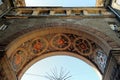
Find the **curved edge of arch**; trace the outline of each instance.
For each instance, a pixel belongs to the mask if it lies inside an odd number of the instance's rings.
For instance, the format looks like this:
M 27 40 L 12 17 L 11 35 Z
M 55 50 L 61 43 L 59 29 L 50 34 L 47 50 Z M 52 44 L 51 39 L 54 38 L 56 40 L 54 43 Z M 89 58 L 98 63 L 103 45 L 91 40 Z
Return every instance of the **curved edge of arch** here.
M 14 39 L 7 47 L 6 50 L 7 57 L 10 58 L 11 55 L 12 57 L 14 50 L 15 50 L 23 43 L 28 40 L 33 39 L 33 37 L 37 36 L 46 35 L 44 34 L 58 33 L 62 33 L 66 32 L 71 33 L 78 35 L 86 36 L 89 39 L 93 41 L 101 47 L 105 52 L 105 53 L 109 53 L 109 51 L 113 48 L 119 47 L 118 46 L 110 37 L 99 31 L 93 28 L 80 25 L 74 24 L 70 24 L 66 23 L 62 24 L 56 23 L 51 23 L 47 24 L 39 25 L 39 27 L 35 28 L 26 29 L 20 34 L 15 38 Z M 93 63 L 88 60 L 85 61 L 87 62 L 93 67 L 96 69 L 97 69 L 94 65 Z M 23 72 L 18 73 L 20 72 L 16 73 L 20 76 L 22 76 L 22 74 Z M 28 67 L 25 66 L 25 69 L 22 70 L 25 71 Z M 78 56 L 73 55 L 76 57 Z M 48 56 L 52 56 L 50 55 L 48 55 Z M 45 58 L 44 55 L 43 58 Z M 47 58 L 47 54 L 46 56 Z M 72 54 L 71 56 L 73 56 Z M 30 64 L 29 65 L 30 67 Z M 98 72 L 99 74 L 99 71 Z
M 45 58 L 52 56 L 61 55 L 65 55 L 74 57 L 79 59 L 85 62 L 89 65 L 92 67 L 90 68 L 93 68 L 96 72 L 100 78 L 101 79 L 102 79 L 102 75 L 94 64 L 82 56 L 81 56 L 77 54 L 75 54 L 71 52 L 50 52 L 52 53 L 48 53 L 38 57 L 29 62 L 22 70 L 18 75 L 17 73 L 18 79 L 19 80 L 20 80 L 27 69 L 28 69 L 35 63 Z
M 51 32 L 58 30 L 56 31 L 63 33 L 61 32 L 66 32 L 66 30 L 69 30 L 73 33 L 77 33 L 79 35 L 80 33 L 79 32 L 86 33 L 83 35 L 87 35 L 87 37 L 91 38 L 91 39 L 101 46 L 106 53 L 109 53 L 110 50 L 114 48 L 119 48 L 119 45 L 115 42 L 110 37 L 99 31 L 95 29 L 88 27 L 80 25 L 74 24 L 62 23 L 64 24 L 54 23 L 48 23 L 44 24 L 39 25 L 39 27 L 35 28 L 34 27 L 32 28 L 23 30 L 21 34 L 20 33 L 18 37 L 17 35 L 17 38 L 12 41 L 6 48 L 7 53 L 6 51 L 6 53 L 9 58 L 11 54 L 9 54 L 12 50 L 13 52 L 13 49 L 16 49 L 16 45 L 20 45 L 22 43 L 26 40 L 32 38 L 30 37 L 34 37 L 31 35 L 34 35 L 38 33 L 43 34 L 48 33 L 46 34 L 50 33 L 48 34 L 53 33 Z M 16 32 L 15 36 L 17 34 Z M 78 32 L 76 32 L 77 30 Z M 12 48 L 11 47 L 12 45 Z

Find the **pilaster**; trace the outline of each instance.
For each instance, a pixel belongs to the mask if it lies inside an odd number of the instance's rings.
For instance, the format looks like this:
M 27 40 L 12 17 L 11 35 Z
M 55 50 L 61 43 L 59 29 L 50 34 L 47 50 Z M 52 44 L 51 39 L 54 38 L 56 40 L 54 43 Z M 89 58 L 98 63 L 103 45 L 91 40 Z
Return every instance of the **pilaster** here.
M 104 72 L 103 80 L 120 80 L 120 50 L 112 50 L 110 53 L 107 64 L 105 74 Z
M 17 80 L 15 73 L 13 71 L 9 61 L 6 55 L 4 55 L 5 52 L 4 51 L 0 51 L 0 80 Z

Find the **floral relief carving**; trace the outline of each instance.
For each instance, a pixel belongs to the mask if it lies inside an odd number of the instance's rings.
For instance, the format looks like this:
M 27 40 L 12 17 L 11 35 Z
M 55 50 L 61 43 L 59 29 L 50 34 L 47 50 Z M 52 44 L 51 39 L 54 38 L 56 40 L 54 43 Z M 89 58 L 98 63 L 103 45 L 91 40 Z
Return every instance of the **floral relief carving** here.
M 46 48 L 47 50 L 48 44 L 48 43 L 46 39 L 42 38 L 38 38 L 34 39 L 30 45 L 30 50 L 31 50 L 33 54 L 38 54 L 38 55 L 44 52 L 45 52 Z
M 78 52 L 83 55 L 86 56 L 90 55 L 91 53 L 92 55 L 92 46 L 88 40 L 87 39 L 83 39 L 80 37 L 78 38 L 76 38 L 74 42 L 74 46 L 77 51 Z
M 69 38 L 67 38 L 69 37 L 64 34 L 58 34 L 54 36 L 51 41 L 51 46 L 56 49 L 59 50 L 63 50 L 67 49 L 70 45 L 71 43 Z

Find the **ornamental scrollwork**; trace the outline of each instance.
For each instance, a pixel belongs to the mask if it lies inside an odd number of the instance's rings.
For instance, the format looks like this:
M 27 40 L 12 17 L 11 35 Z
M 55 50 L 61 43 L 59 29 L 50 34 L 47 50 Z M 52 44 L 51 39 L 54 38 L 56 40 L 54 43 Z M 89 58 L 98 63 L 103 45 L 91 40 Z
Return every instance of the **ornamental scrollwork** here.
M 64 50 L 68 48 L 68 46 L 69 48 L 71 43 L 69 37 L 64 34 L 58 34 L 54 36 L 51 41 L 51 46 L 56 49 L 59 50 Z
M 92 46 L 90 42 L 86 39 L 84 39 L 80 37 L 78 38 L 76 38 L 74 42 L 74 46 L 78 53 L 79 53 L 85 56 L 90 56 L 88 55 L 92 54 Z
M 105 57 L 107 57 L 102 49 L 93 41 L 84 36 L 80 36 L 75 34 L 65 33 L 50 33 L 52 34 L 48 34 L 39 36 L 36 37 L 36 36 L 28 40 L 27 40 L 18 47 L 13 53 L 14 55 L 13 54 L 10 58 L 14 71 L 18 71 L 26 64 L 24 63 L 29 63 L 31 61 L 35 58 L 45 54 L 47 54 L 51 52 L 61 51 L 70 52 L 77 54 L 86 58 L 91 61 L 98 66 L 101 71 L 103 72 L 105 67 L 107 58 Z
M 96 56 L 95 57 L 95 61 L 97 65 L 103 74 L 106 64 L 107 58 L 107 56 L 102 49 L 98 48 L 100 49 L 96 49 L 95 52 Z
M 14 71 L 15 71 L 19 70 L 22 65 L 23 65 L 26 60 L 27 54 L 26 50 L 22 48 L 18 48 L 13 54 L 14 54 L 11 59 L 11 60 L 13 67 Z
M 30 52 L 33 52 L 31 53 L 39 55 L 44 52 L 45 52 L 48 46 L 48 43 L 46 39 L 38 37 L 38 38 L 33 39 L 30 45 Z

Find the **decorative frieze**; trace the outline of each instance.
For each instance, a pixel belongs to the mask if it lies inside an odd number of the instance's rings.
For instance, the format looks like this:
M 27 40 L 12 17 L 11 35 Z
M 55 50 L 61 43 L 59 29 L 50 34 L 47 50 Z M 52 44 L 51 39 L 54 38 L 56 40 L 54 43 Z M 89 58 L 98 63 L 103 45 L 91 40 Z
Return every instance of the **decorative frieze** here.
M 59 52 L 62 51 L 67 52 L 71 52 L 75 54 L 77 54 L 84 57 L 85 58 L 91 61 L 93 61 L 91 62 L 97 66 L 100 71 L 100 72 L 104 73 L 104 70 L 106 65 L 107 57 L 103 50 L 94 42 L 89 39 L 85 37 L 74 34 L 66 33 L 50 33 L 52 34 L 48 34 L 35 37 L 23 43 L 15 50 L 10 58 L 11 63 L 14 71 L 17 72 L 18 72 L 28 63 L 33 60 L 37 57 L 41 56 L 45 54 L 49 54 L 51 52 L 57 52 L 55 51 Z
M 43 7 L 44 8 L 36 7 L 38 8 L 33 7 L 33 8 L 28 7 L 30 8 L 24 7 L 22 8 L 16 8 L 12 10 L 11 11 L 8 15 L 5 15 L 6 18 L 10 18 L 11 16 L 11 18 L 16 17 L 16 18 L 21 16 L 22 17 L 26 17 L 24 16 L 29 17 L 38 17 L 45 16 L 43 17 L 48 16 L 50 17 L 53 16 L 51 17 L 55 16 L 53 17 L 62 16 L 66 17 L 64 16 L 69 17 L 67 16 L 72 17 L 76 17 L 74 16 L 80 17 L 84 17 L 82 16 L 86 17 L 90 17 L 91 15 L 91 17 L 95 16 L 97 17 L 101 16 L 99 17 L 103 16 L 106 17 L 104 16 L 108 17 L 107 16 L 111 17 L 109 16 L 113 17 L 115 15 L 106 9 L 104 8 L 81 8 L 83 7 L 79 8 L 58 8 L 60 7 L 56 8 L 51 8 L 53 7 L 49 8 Z

